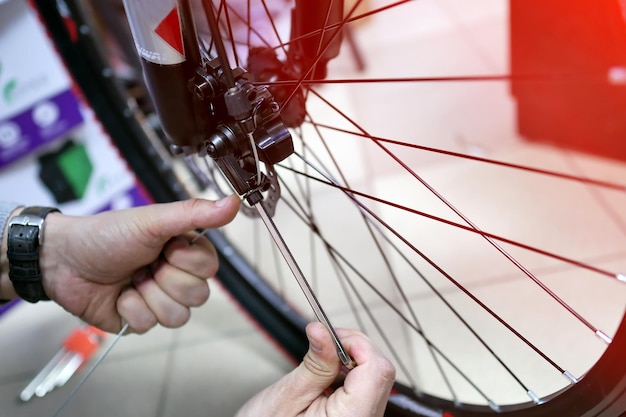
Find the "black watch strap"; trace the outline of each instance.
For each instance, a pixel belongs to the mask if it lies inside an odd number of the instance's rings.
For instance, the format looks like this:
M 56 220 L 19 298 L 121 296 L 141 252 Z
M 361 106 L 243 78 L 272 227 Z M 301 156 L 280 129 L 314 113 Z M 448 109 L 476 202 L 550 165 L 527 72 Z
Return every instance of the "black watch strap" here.
M 8 245 L 9 275 L 18 296 L 27 301 L 33 303 L 43 300 L 50 300 L 43 289 L 41 272 L 39 266 L 39 249 L 43 241 L 43 226 L 46 215 L 60 210 L 47 207 L 27 207 L 9 221 L 7 241 Z

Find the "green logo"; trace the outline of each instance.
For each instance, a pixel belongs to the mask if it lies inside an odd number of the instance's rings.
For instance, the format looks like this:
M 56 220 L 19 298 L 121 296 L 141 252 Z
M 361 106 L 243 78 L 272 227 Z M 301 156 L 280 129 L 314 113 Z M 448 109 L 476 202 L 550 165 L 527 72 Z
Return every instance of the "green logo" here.
M 2 94 L 2 98 L 4 99 L 5 103 L 11 103 L 13 98 L 13 93 L 17 86 L 17 81 L 14 77 L 6 81 L 2 81 L 2 70 L 3 68 L 0 62 L 0 86 Z

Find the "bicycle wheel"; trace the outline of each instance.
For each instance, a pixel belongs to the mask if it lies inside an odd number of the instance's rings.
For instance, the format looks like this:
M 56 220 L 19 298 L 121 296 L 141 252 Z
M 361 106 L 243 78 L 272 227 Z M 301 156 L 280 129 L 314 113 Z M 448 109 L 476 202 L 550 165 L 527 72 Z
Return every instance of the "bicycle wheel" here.
M 509 40 L 518 24 L 538 25 L 542 19 L 527 22 L 533 14 L 546 19 L 561 2 L 551 1 L 530 9 L 518 1 L 485 0 L 475 1 L 355 2 L 338 18 L 322 12 L 323 23 L 291 37 L 283 31 L 292 15 L 259 2 L 222 2 L 215 5 L 232 64 L 248 68 L 259 83 L 267 84 L 282 104 L 286 121 L 291 127 L 297 153 L 276 167 L 282 196 L 274 218 L 335 325 L 362 328 L 383 347 L 398 369 L 397 383 L 388 408 L 389 415 L 448 416 L 508 415 L 513 416 L 618 416 L 626 411 L 626 363 L 620 355 L 626 347 L 625 299 L 626 217 L 615 207 L 624 202 L 624 162 L 590 153 L 588 142 L 564 147 L 555 142 L 564 135 L 557 125 L 546 135 L 528 115 L 528 102 L 548 113 L 546 90 L 557 94 L 578 85 L 589 85 L 599 92 L 594 102 L 584 95 L 586 109 L 592 114 L 615 91 L 621 94 L 621 61 L 617 51 L 606 51 L 601 64 L 584 41 L 570 54 L 594 65 L 573 67 L 557 73 L 531 66 L 511 75 L 508 57 L 523 59 Z M 103 78 L 101 57 L 93 51 L 101 42 L 93 38 L 94 31 L 81 30 L 78 41 L 71 41 L 54 5 L 38 4 L 89 101 L 117 111 L 110 123 L 131 132 L 122 135 L 109 128 L 126 157 L 158 201 L 227 192 L 229 188 L 204 158 L 179 159 L 165 152 L 154 153 L 145 132 L 155 132 L 150 104 L 128 110 L 128 88 L 112 89 L 113 77 Z M 212 237 L 221 252 L 224 271 L 231 271 L 246 292 L 245 301 L 264 308 L 252 314 L 298 358 L 305 350 L 302 325 L 312 317 L 257 219 L 242 217 Z M 620 40 L 623 23 L 617 1 L 588 4 L 570 1 L 571 10 L 582 9 L 596 28 L 608 28 Z M 94 23 L 82 15 L 86 5 L 67 1 L 68 13 L 81 28 Z M 592 138 L 619 131 L 620 113 L 605 121 Z M 619 154 L 619 142 L 607 140 L 613 158 Z M 560 10 L 559 20 L 577 22 L 576 17 Z M 212 39 L 200 30 L 210 55 Z M 340 56 L 334 56 L 338 39 L 342 39 Z M 289 66 L 290 54 L 298 55 L 297 64 Z M 85 46 L 95 60 L 84 59 Z M 304 39 L 314 39 L 312 46 L 302 45 Z

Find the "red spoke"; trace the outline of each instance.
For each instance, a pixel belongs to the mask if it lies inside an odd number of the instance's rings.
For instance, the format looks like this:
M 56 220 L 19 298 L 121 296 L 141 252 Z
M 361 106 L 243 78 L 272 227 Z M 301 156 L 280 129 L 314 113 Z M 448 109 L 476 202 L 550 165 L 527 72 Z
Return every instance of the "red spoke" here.
M 370 209 L 351 196 L 352 190 L 345 191 L 345 193 L 360 207 L 370 216 L 388 230 L 414 252 L 440 273 L 450 282 L 482 308 L 495 319 L 555 368 L 563 375 L 566 371 L 562 368 L 529 340 L 525 337 L 510 324 L 478 298 L 467 288 L 449 274 L 439 265 L 419 249 L 395 229 Z M 521 383 L 521 381 L 509 370 L 514 379 Z M 500 362 L 506 369 L 510 369 L 501 361 Z M 318 178 L 310 177 L 314 180 L 321 181 Z M 492 351 L 487 345 L 483 345 L 489 350 Z M 329 180 L 330 184 L 334 186 L 338 184 L 334 184 Z M 494 358 L 498 359 L 497 355 L 494 354 Z M 324 176 L 321 172 L 317 172 Z
M 319 62 L 322 57 L 326 52 L 332 45 L 334 40 L 340 35 L 341 31 L 337 30 L 332 34 L 327 43 L 327 46 L 323 48 L 323 49 L 313 61 L 307 71 L 304 72 L 300 77 L 297 84 L 291 93 L 284 102 L 283 105 L 287 105 L 291 100 L 302 85 L 302 83 L 312 72 L 315 67 Z M 357 0 L 354 4 L 352 8 L 348 13 L 346 17 L 339 24 L 339 28 L 343 27 L 346 23 L 352 16 L 363 0 Z
M 372 140 L 415 149 L 441 154 L 458 158 L 466 159 L 525 171 L 559 178 L 623 192 L 626 191 L 626 184 L 613 183 L 601 180 L 584 177 L 522 165 L 456 152 L 414 144 L 386 138 L 378 137 L 365 133 L 361 133 L 310 121 L 307 122 L 317 127 L 331 130 Z
M 227 7 L 223 7 L 224 15 L 224 19 L 226 27 L 226 30 L 229 35 L 231 46 L 232 51 L 235 61 L 235 66 L 238 67 L 240 66 L 238 54 L 236 50 L 236 44 L 234 40 L 234 36 L 232 30 L 232 26 L 228 9 Z M 222 0 L 222 4 L 226 4 L 226 0 Z M 222 5 L 219 6 L 222 8 Z
M 247 36 L 246 43 L 247 45 L 251 45 L 251 38 L 252 30 L 251 25 L 247 24 L 246 23 L 247 31 Z M 246 8 L 247 14 L 247 22 L 250 22 L 251 18 L 251 0 L 247 0 L 247 10 Z
M 439 77 L 405 77 L 383 78 L 371 78 L 361 79 L 357 78 L 349 79 L 312 79 L 304 80 L 300 83 L 303 85 L 333 84 L 345 84 L 368 83 L 404 83 L 427 82 L 473 81 L 509 81 L 513 78 L 509 75 L 490 75 L 478 76 L 461 76 Z M 270 86 L 297 85 L 299 80 L 282 80 L 262 83 Z
M 211 53 L 211 52 L 215 46 L 215 40 L 212 35 L 210 30 L 209 29 L 209 33 L 211 36 L 211 40 L 209 44 L 208 51 L 206 52 Z M 224 1 L 220 1 L 220 3 L 215 16 L 216 20 L 220 20 L 220 16 L 222 11 L 222 6 L 224 5 Z M 203 6 L 206 10 L 210 10 L 206 8 L 210 5 L 211 9 L 210 9 L 213 14 L 214 10 L 214 5 L 212 1 L 212 0 L 207 2 L 203 2 L 202 8 Z M 205 11 L 206 14 L 209 11 Z
M 569 304 L 551 289 L 540 279 L 503 248 L 493 239 L 483 234 L 482 230 L 461 211 L 418 174 L 395 154 L 388 149 L 382 142 L 372 139 L 375 144 L 429 191 L 439 200 L 460 218 L 470 227 L 483 236 L 486 240 L 491 245 L 506 258 L 524 274 L 573 316 L 582 324 L 595 334 L 605 341 L 610 341 L 609 337 L 579 313 Z M 364 134 L 370 135 L 360 125 L 350 118 L 343 112 L 316 92 L 314 89 L 309 90 L 323 101 L 331 108 L 343 117 Z M 614 275 L 616 279 L 622 275 Z
M 571 75 L 539 74 L 519 75 L 499 74 L 493 75 L 466 75 L 450 76 L 428 77 L 404 77 L 382 78 L 357 78 L 335 79 L 308 79 L 301 82 L 298 80 L 282 80 L 263 83 L 265 85 L 275 86 L 304 85 L 343 84 L 376 83 L 406 83 L 437 82 L 479 82 L 502 81 L 546 82 L 571 82 Z M 601 75 L 597 76 L 590 74 L 578 74 L 576 77 L 577 82 L 595 82 L 603 77 Z
M 274 49 L 289 45 L 289 44 L 320 35 L 324 31 L 329 31 L 343 26 L 343 25 L 357 21 L 381 12 L 404 4 L 415 0 L 403 0 L 381 7 L 359 15 L 350 17 L 349 13 L 348 18 L 341 22 L 332 24 L 327 27 L 323 29 L 319 29 L 297 37 L 291 39 L 283 45 L 275 46 Z M 354 7 L 351 11 L 351 14 L 355 9 Z
M 231 14 L 232 14 L 240 20 L 247 27 L 248 31 L 248 41 L 244 44 L 250 46 L 251 43 L 250 38 L 250 34 L 252 33 L 257 36 L 262 43 L 268 48 L 272 48 L 271 43 L 265 39 L 259 31 L 255 29 L 255 28 L 250 22 L 250 16 L 247 19 L 242 16 L 230 5 L 226 4 Z M 248 7 L 248 16 L 250 14 L 250 10 Z
M 282 49 L 285 55 L 287 55 L 287 50 L 275 24 L 275 22 L 268 8 L 265 0 L 261 0 L 261 2 L 270 22 L 275 35 L 279 44 L 279 45 Z
M 342 0 L 332 0 L 328 7 L 325 18 L 319 38 L 317 45 L 316 52 L 316 56 L 321 56 L 323 52 L 322 48 L 323 46 L 324 37 L 329 30 L 329 25 L 328 23 L 330 19 L 333 7 L 334 1 L 344 1 Z M 317 64 L 318 63 L 314 63 L 310 71 L 314 72 Z M 305 101 L 308 97 L 308 91 L 306 91 Z
M 308 174 L 283 165 L 279 165 L 283 168 L 310 179 L 337 189 L 355 196 L 362 197 L 378 203 L 435 221 L 457 228 L 508 244 L 551 258 L 615 279 L 618 279 L 619 274 L 585 263 L 541 249 L 531 245 L 526 244 L 492 233 L 475 229 L 470 226 L 462 224 L 449 220 L 415 209 L 356 190 L 352 188 L 343 186 Z

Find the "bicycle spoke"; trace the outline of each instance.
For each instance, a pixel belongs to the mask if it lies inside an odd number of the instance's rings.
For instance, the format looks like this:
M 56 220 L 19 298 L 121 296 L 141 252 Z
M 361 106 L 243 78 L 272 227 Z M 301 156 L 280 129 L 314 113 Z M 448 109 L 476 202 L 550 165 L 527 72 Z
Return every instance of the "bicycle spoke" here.
M 421 211 L 386 200 L 367 193 L 362 192 L 352 188 L 342 186 L 336 183 L 315 177 L 301 171 L 293 170 L 298 175 L 305 176 L 310 179 L 329 186 L 373 201 L 394 208 L 448 225 L 468 232 L 477 234 L 534 252 L 572 265 L 587 270 L 615 279 L 618 281 L 624 281 L 623 274 L 610 271 L 573 259 L 562 256 L 519 242 L 504 237 L 499 235 L 483 231 L 476 230 L 470 226 L 461 224 Z M 291 168 L 281 165 L 281 167 L 291 170 Z
M 212 41 L 215 46 L 217 56 L 221 63 L 223 75 L 226 81 L 226 85 L 229 89 L 235 86 L 235 82 L 228 59 L 220 32 L 218 22 L 216 19 L 216 15 L 219 11 L 215 12 L 212 0 L 202 0 L 203 5 L 212 36 Z
M 401 287 L 396 274 L 387 256 L 382 249 L 379 239 L 374 233 L 371 219 L 367 217 L 363 211 L 359 211 L 365 223 L 369 233 L 376 243 L 379 252 L 382 256 L 386 268 L 401 296 L 405 305 L 409 310 L 416 327 L 422 329 L 414 310 L 411 305 L 405 292 Z M 315 132 L 320 142 L 322 143 L 327 155 L 331 160 L 334 167 L 338 172 L 344 184 L 349 188 L 349 184 L 340 166 L 335 159 L 333 153 L 331 152 L 327 142 L 317 127 L 315 127 Z M 456 401 L 457 396 L 433 349 L 430 343 L 427 345 L 434 362 L 448 389 L 454 400 Z M 302 141 L 303 151 L 308 151 L 307 142 Z M 423 276 L 412 263 L 411 266 L 413 270 L 421 276 Z M 397 253 L 401 253 L 395 245 L 391 244 Z M 306 118 L 312 123 L 311 114 Z M 305 162 L 305 169 L 308 169 L 309 164 Z M 306 154 L 303 153 L 303 160 L 306 160 Z M 304 174 L 309 174 L 306 170 Z M 315 157 L 319 161 L 319 157 Z M 388 239 L 384 239 L 389 243 Z
M 261 0 L 261 3 L 270 23 L 271 27 L 276 38 L 279 46 L 281 46 L 281 48 L 284 54 L 287 55 L 287 50 L 280 34 L 279 33 L 274 20 L 265 0 Z
M 591 331 L 607 344 L 611 342 L 611 338 L 603 331 L 599 329 L 581 315 L 573 308 L 546 285 L 537 277 L 491 238 L 487 236 L 464 214 L 396 155 L 392 152 L 379 141 L 372 139 L 373 143 L 405 170 L 409 174 L 424 186 L 444 204 L 480 235 L 484 237 L 493 247 L 505 257 L 530 279 L 534 282 L 557 302 Z M 314 94 L 364 134 L 370 136 L 366 131 L 347 115 L 312 89 L 311 90 Z
M 290 201 L 285 201 L 286 206 L 299 217 L 302 222 L 306 224 L 313 230 L 315 230 L 316 236 L 321 239 L 333 261 L 333 265 L 340 269 L 340 274 L 350 286 L 351 292 L 346 294 L 348 299 L 352 298 L 347 294 L 354 293 L 368 315 L 369 319 L 375 326 L 378 332 L 385 344 L 390 350 L 405 373 L 409 378 L 411 374 L 403 365 L 404 362 L 395 351 L 391 342 L 386 335 L 375 316 L 371 313 L 371 309 L 368 303 L 363 300 L 358 291 L 349 279 L 347 279 L 347 272 L 342 268 L 338 266 L 340 260 L 368 286 L 370 290 L 376 293 L 380 300 L 390 308 L 427 343 L 428 347 L 443 359 L 469 384 L 490 404 L 497 408 L 492 400 L 455 364 L 450 359 L 442 350 L 432 343 L 419 326 L 412 322 L 400 311 L 396 305 L 377 289 L 365 275 L 361 272 L 322 236 L 320 227 L 307 223 L 306 215 L 298 211 Z M 360 317 L 359 311 L 351 301 L 350 303 L 351 307 L 356 317 Z M 469 326 L 459 314 L 458 316 L 465 325 Z M 455 310 L 444 300 L 450 309 Z M 438 293 L 438 290 L 432 289 Z M 442 369 L 442 374 L 445 375 Z M 418 388 L 413 384 L 416 389 Z
M 224 19 L 222 20 L 219 19 L 219 12 L 218 15 L 218 19 L 221 23 L 223 21 L 230 39 L 231 41 L 231 46 L 232 52 L 235 62 L 235 66 L 238 67 L 240 66 L 239 54 L 237 53 L 236 46 L 235 37 L 234 37 L 232 24 L 230 18 L 229 10 L 226 4 L 226 0 L 220 0 L 220 9 L 223 10 L 224 15 Z
M 301 87 L 304 80 L 305 80 L 310 76 L 314 69 L 321 59 L 324 53 L 329 49 L 333 42 L 339 35 L 341 33 L 340 30 L 348 21 L 353 15 L 363 0 L 357 0 L 337 28 L 337 29 L 330 37 L 327 42 L 327 44 L 322 50 L 312 61 L 309 68 L 305 69 L 298 80 L 298 81 L 292 92 L 287 97 L 284 101 L 282 105 L 287 105 L 293 98 L 295 94 Z M 323 28 L 322 32 L 328 28 Z
M 238 13 L 230 4 L 225 5 L 229 8 L 231 14 L 233 14 L 241 23 L 245 25 L 247 34 L 247 39 L 243 44 L 249 47 L 253 45 L 251 38 L 253 34 L 264 46 L 269 48 L 273 46 L 263 35 L 251 22 L 251 8 L 252 7 L 248 6 L 247 11 L 248 15 L 245 18 Z
M 538 397 L 534 394 L 532 390 L 529 390 L 498 356 L 484 341 L 475 331 L 449 303 L 439 294 L 440 297 L 448 307 L 456 316 L 470 331 L 490 353 L 507 371 L 524 390 L 533 401 L 538 401 Z M 323 176 L 325 176 L 319 169 L 309 163 L 305 159 L 305 162 Z M 366 209 L 357 201 L 355 201 L 361 208 L 366 210 L 371 216 L 372 212 L 368 209 Z M 568 373 L 557 366 L 557 370 L 562 374 L 568 374 Z M 403 317 L 403 320 L 408 323 L 407 319 L 394 307 L 394 310 Z M 312 227 L 319 236 L 319 227 Z M 363 275 L 359 273 L 360 279 L 366 280 Z M 415 329 L 419 329 L 419 327 L 414 324 L 411 326 Z M 384 301 L 386 297 L 379 293 L 379 295 Z M 548 360 L 549 363 L 556 365 L 553 361 Z M 380 218 L 376 217 L 377 221 L 381 222 Z M 543 353 L 537 352 L 546 357 Z M 368 280 L 368 285 L 372 286 Z M 494 404 L 490 400 L 489 404 Z M 350 267 L 355 270 L 354 266 Z M 299 159 L 303 159 L 301 155 Z M 434 290 L 437 294 L 438 291 Z M 386 227 L 390 227 L 387 224 Z M 430 262 L 432 261 L 426 259 Z
M 362 326 L 364 320 L 357 305 L 365 307 L 367 318 L 399 364 L 403 362 L 387 337 L 383 328 L 350 278 L 350 271 L 364 280 L 368 281 L 324 236 L 312 205 L 311 181 L 316 181 L 330 186 L 342 192 L 354 201 L 363 219 L 364 229 L 369 234 L 374 250 L 397 292 L 400 305 L 407 308 L 404 314 L 381 293 L 377 294 L 384 303 L 402 317 L 402 321 L 419 334 L 430 351 L 430 355 L 454 402 L 458 398 L 453 385 L 438 358 L 440 357 L 478 392 L 492 409 L 498 410 L 499 406 L 486 395 L 426 337 L 411 303 L 397 278 L 394 266 L 388 258 L 384 244 L 401 257 L 427 284 L 436 295 L 512 378 L 533 402 L 539 403 L 539 398 L 510 368 L 446 299 L 423 275 L 396 244 L 374 224 L 381 226 L 440 273 L 459 290 L 471 299 L 571 383 L 578 381 L 570 372 L 561 367 L 495 312 L 414 246 L 404 236 L 395 234 L 393 228 L 355 198 L 361 198 L 435 221 L 468 232 L 479 235 L 525 275 L 577 319 L 604 341 L 610 344 L 611 338 L 590 323 L 496 242 L 504 243 L 602 275 L 626 282 L 624 274 L 612 272 L 594 265 L 487 232 L 480 228 L 389 149 L 386 145 L 398 146 L 513 169 L 621 192 L 626 191 L 626 185 L 577 175 L 434 148 L 372 135 L 321 95 L 314 85 L 355 84 L 423 83 L 540 81 L 570 82 L 562 77 L 549 74 L 539 74 L 522 76 L 506 74 L 441 76 L 437 77 L 401 77 L 333 78 L 317 80 L 310 77 L 324 52 L 323 41 L 326 34 L 330 34 L 332 39 L 346 23 L 367 17 L 377 12 L 406 3 L 402 1 L 359 16 L 352 16 L 359 2 L 350 11 L 341 22 L 330 24 L 327 17 L 320 30 L 285 42 L 281 37 L 267 4 L 262 0 L 262 6 L 271 25 L 270 29 L 277 41 L 273 47 L 286 55 L 288 45 L 299 39 L 318 36 L 317 51 L 311 64 L 301 72 L 297 80 L 285 80 L 256 83 L 274 87 L 292 87 L 291 92 L 282 104 L 286 106 L 300 88 L 305 98 L 310 94 L 318 98 L 353 127 L 355 131 L 318 122 L 307 113 L 306 123 L 314 129 L 316 138 L 304 137 L 301 127 L 294 130 L 302 141 L 302 160 L 308 161 L 307 152 L 319 162 L 319 158 L 309 147 L 311 140 L 316 140 L 325 150 L 333 168 L 341 178 L 341 182 L 329 179 L 329 167 L 324 168 L 327 173 L 318 178 L 309 172 L 310 163 L 305 163 L 302 169 L 298 169 L 290 159 L 281 167 L 295 174 L 293 184 L 289 185 L 279 175 L 279 181 L 284 192 L 283 201 L 308 229 L 308 255 L 312 262 L 311 276 L 316 277 L 318 257 L 316 241 L 320 240 L 355 319 Z M 459 223 L 401 205 L 354 189 L 346 179 L 340 166 L 322 134 L 322 129 L 362 138 L 377 146 L 461 219 L 463 223 Z M 266 46 L 271 43 L 260 33 L 256 33 L 250 23 L 251 11 L 249 2 L 245 18 L 226 3 L 223 7 L 230 9 L 232 16 L 246 25 L 246 42 L 249 46 L 253 36 Z M 420 392 L 405 365 L 400 365 L 416 392 Z M 233 44 L 237 43 L 229 22 L 229 36 Z M 321 289 L 314 278 L 315 292 Z M 372 283 L 366 283 L 375 292 Z
M 491 309 L 487 306 L 466 288 L 446 272 L 438 265 L 410 242 L 395 229 L 377 215 L 370 209 L 351 197 L 350 191 L 346 191 L 346 195 L 350 198 L 363 210 L 370 216 L 394 235 L 408 247 L 417 254 L 475 302 L 488 313 L 537 353 L 562 374 L 568 373 L 559 366 L 539 349 Z M 325 177 L 324 173 L 318 171 L 314 165 L 309 165 L 313 168 L 322 176 Z M 332 183 L 332 179 L 326 177 L 326 180 Z M 462 321 L 463 319 L 459 316 Z
M 577 182 L 613 190 L 618 191 L 626 192 L 626 184 L 615 183 L 606 181 L 559 172 L 506 162 L 477 156 L 473 155 L 420 145 L 404 141 L 394 140 L 365 133 L 352 131 L 345 129 L 320 123 L 307 121 L 317 127 L 322 128 L 342 133 L 353 136 L 369 139 L 375 142 L 386 143 L 403 147 L 435 153 L 458 158 L 515 169 Z
M 414 1 L 416 0 L 403 0 L 384 6 L 378 8 L 362 14 L 354 16 L 349 16 L 341 22 L 333 24 L 328 26 L 291 39 L 284 44 L 275 46 L 274 49 L 281 48 L 289 45 L 289 44 L 304 40 L 309 38 L 321 35 L 323 31 L 331 31 L 337 29 L 339 29 L 349 23 L 355 22 L 366 18 Z M 358 6 L 357 4 L 350 12 L 354 12 Z
M 399 285 L 392 267 L 377 238 L 374 234 L 370 224 L 362 213 L 362 215 L 370 234 L 376 243 L 377 251 L 381 256 L 389 273 L 393 277 L 397 287 L 406 305 L 410 311 L 416 327 L 420 328 L 419 323 L 415 314 L 408 301 L 404 292 Z M 298 203 L 299 199 L 295 197 L 290 188 L 285 184 L 283 184 L 284 188 L 289 192 L 292 197 L 294 204 L 300 207 L 300 211 L 307 214 L 302 214 L 302 216 L 306 217 L 309 224 L 308 229 L 320 235 L 320 228 L 313 219 L 313 213 L 310 209 L 310 205 L 309 204 L 308 211 L 303 208 L 301 204 Z M 360 317 L 353 304 L 350 295 L 346 292 L 345 287 L 342 282 L 342 287 L 351 306 L 354 314 L 356 317 Z M 433 360 L 437 363 L 444 380 L 445 380 L 454 396 L 453 390 L 448 381 L 448 379 L 441 369 L 439 362 L 433 354 Z M 341 276 L 347 276 L 343 268 L 337 265 L 336 256 L 331 256 L 333 263 L 333 268 L 342 270 Z M 303 152 L 308 152 L 308 148 L 307 143 L 310 141 L 305 141 L 300 134 L 299 136 L 302 141 Z M 317 132 L 319 141 L 325 142 L 323 137 Z M 376 326 L 380 333 L 384 335 L 381 331 L 380 327 L 377 323 Z M 336 167 L 341 174 L 341 167 L 336 166 Z M 307 192 L 306 202 L 309 201 Z M 301 177 L 296 176 L 296 181 Z M 309 165 L 305 165 L 305 169 L 307 169 Z M 324 244 L 328 247 L 328 241 Z M 409 376 L 411 373 L 404 372 Z M 295 210 L 291 204 L 292 211 Z M 296 182 L 300 185 L 300 180 Z M 332 157 L 332 153 L 328 154 L 333 158 Z M 310 180 L 305 183 L 309 184 Z M 365 305 L 362 301 L 361 305 Z M 432 351 L 432 348 L 428 348 Z M 397 354 L 393 355 L 397 357 Z M 386 336 L 384 336 L 385 340 Z
M 405 83 L 464 82 L 469 82 L 514 81 L 526 81 L 530 82 L 545 81 L 553 81 L 557 80 L 565 82 L 561 76 L 537 75 L 528 75 L 524 76 L 518 75 L 514 76 L 506 74 L 500 75 L 464 75 L 452 76 L 430 77 L 404 77 L 382 78 L 357 78 L 335 79 L 306 79 L 301 82 L 291 80 L 262 82 L 258 84 L 273 86 L 280 86 L 301 85 L 305 86 L 331 84 L 382 84 Z M 593 81 L 597 81 L 599 77 L 595 77 Z M 579 77 L 575 78 L 580 81 Z
M 421 329 L 417 316 L 399 282 L 397 276 L 387 255 L 384 250 L 378 237 L 374 232 L 371 223 L 362 211 L 361 214 L 364 223 L 370 236 L 375 243 L 376 250 L 383 262 L 387 271 L 400 295 L 404 304 L 409 311 L 415 326 Z M 305 200 L 308 205 L 308 211 L 306 216 L 310 225 L 311 237 L 316 231 L 319 234 L 320 227 L 315 222 L 310 204 L 309 192 L 308 191 Z M 447 376 L 443 372 L 440 364 L 431 347 L 429 346 L 431 355 L 448 387 L 454 398 L 457 398 Z M 305 160 L 306 158 L 306 153 L 310 150 L 301 134 L 299 136 L 302 142 L 303 154 Z M 328 147 L 324 138 L 317 132 L 318 140 L 324 143 L 325 148 L 328 152 Z M 289 187 L 285 185 L 285 187 L 290 193 L 294 201 L 297 203 L 298 199 L 294 196 Z M 341 168 L 335 163 L 335 167 L 343 177 Z M 336 260 L 333 255 L 333 265 L 335 265 Z M 308 169 L 308 164 L 305 164 L 305 170 Z M 380 325 L 376 324 L 376 327 L 380 329 Z M 305 210 L 298 204 L 303 212 Z M 310 185 L 310 180 L 305 183 Z M 296 176 L 296 180 L 302 177 Z M 332 158 L 332 153 L 328 153 Z M 411 373 L 406 373 L 408 377 Z M 346 182 L 344 176 L 344 184 Z

